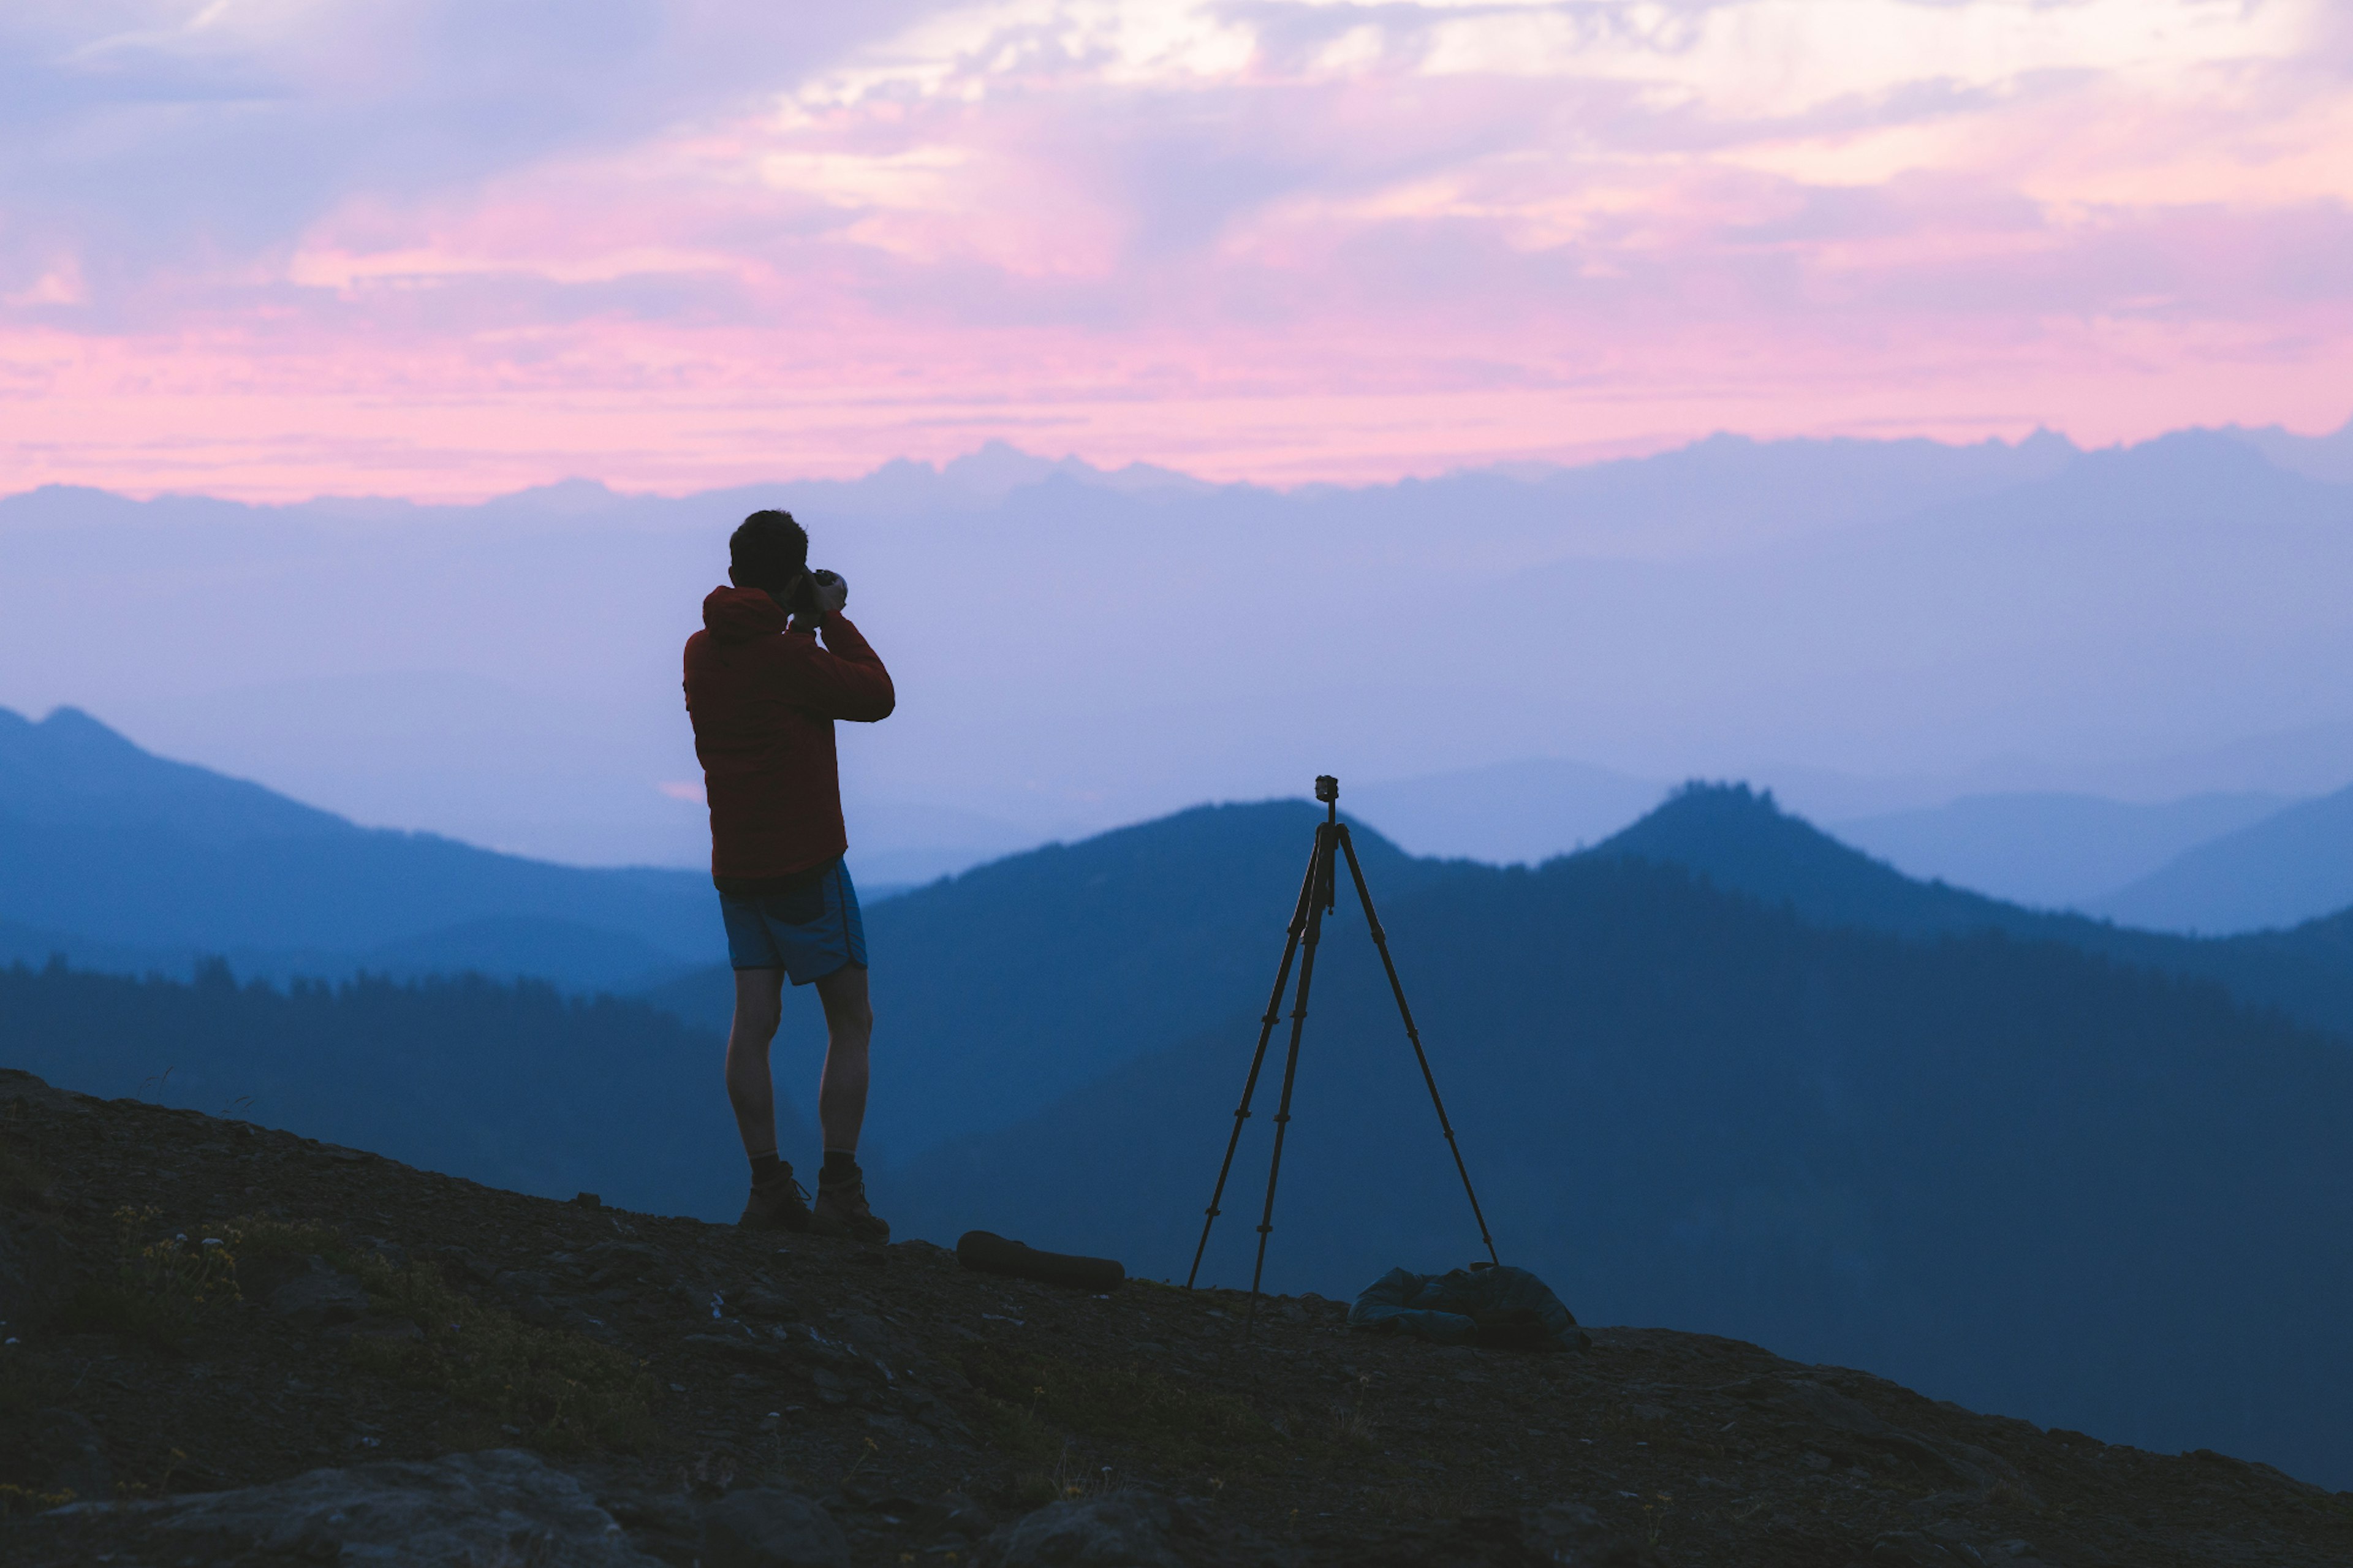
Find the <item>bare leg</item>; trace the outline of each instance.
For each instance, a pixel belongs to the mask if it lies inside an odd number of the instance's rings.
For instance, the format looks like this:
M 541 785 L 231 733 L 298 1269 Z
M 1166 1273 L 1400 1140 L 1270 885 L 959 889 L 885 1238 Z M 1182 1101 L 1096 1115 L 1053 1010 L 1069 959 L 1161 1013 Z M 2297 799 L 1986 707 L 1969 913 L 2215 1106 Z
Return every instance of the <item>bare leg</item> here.
M 783 971 L 777 968 L 735 970 L 736 996 L 725 1061 L 725 1083 L 747 1155 L 773 1154 L 776 1147 L 769 1050 L 780 1019 Z
M 828 1026 L 828 1047 L 819 1086 L 818 1113 L 825 1149 L 855 1152 L 860 1134 L 869 1086 L 869 1047 L 872 1024 L 866 968 L 851 963 L 815 982 Z

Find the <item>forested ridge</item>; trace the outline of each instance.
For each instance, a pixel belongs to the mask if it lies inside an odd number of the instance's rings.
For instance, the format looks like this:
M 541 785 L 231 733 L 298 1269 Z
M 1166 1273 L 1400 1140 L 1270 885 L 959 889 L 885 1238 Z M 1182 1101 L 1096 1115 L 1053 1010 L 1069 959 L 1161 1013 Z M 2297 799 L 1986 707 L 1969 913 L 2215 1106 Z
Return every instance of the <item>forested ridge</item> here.
M 496 982 L 471 975 L 400 982 L 366 976 L 342 982 L 239 983 L 225 963 L 212 962 L 188 981 L 14 965 L 0 970 L 0 1061 L 91 1093 L 144 1099 L 275 1126 L 499 1186 L 558 1197 L 586 1189 L 653 1212 L 700 1213 L 713 1209 L 736 1179 L 743 1159 L 719 1084 L 720 1041 L 639 1001 L 568 996 L 540 982 Z M 790 1103 L 779 1104 L 786 1130 L 795 1126 Z

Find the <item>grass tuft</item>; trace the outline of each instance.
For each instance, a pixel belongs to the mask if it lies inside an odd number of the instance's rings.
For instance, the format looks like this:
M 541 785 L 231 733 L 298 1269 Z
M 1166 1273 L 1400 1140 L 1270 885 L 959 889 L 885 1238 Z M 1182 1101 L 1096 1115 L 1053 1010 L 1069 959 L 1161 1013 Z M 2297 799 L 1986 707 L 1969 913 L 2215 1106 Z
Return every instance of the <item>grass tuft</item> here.
M 238 1258 L 253 1263 L 317 1256 L 333 1267 L 350 1273 L 357 1268 L 360 1256 L 337 1228 L 318 1221 L 290 1221 L 261 1215 L 247 1215 L 230 1222 L 226 1228 L 238 1238 Z
M 69 1489 L 45 1489 L 23 1487 L 13 1483 L 0 1483 L 0 1518 L 36 1514 L 73 1502 L 78 1495 Z
M 659 1434 L 652 1412 L 659 1387 L 640 1362 L 576 1332 L 530 1326 L 454 1289 L 428 1264 L 396 1268 L 371 1252 L 356 1258 L 355 1272 L 384 1310 L 414 1321 L 423 1331 L 422 1341 L 354 1337 L 349 1351 L 354 1363 L 365 1370 L 437 1394 L 501 1427 L 519 1427 L 537 1447 L 551 1452 L 577 1452 L 597 1447 L 637 1449 L 649 1445 Z
M 60 1315 L 58 1326 L 68 1331 L 112 1332 L 174 1352 L 183 1350 L 200 1327 L 242 1298 L 237 1279 L 237 1233 L 233 1230 L 192 1238 L 185 1233 L 156 1237 L 160 1213 L 156 1208 L 116 1210 L 116 1259 L 111 1275 L 80 1287 Z
M 395 1265 L 325 1224 L 247 1215 L 193 1240 L 185 1234 L 156 1238 L 158 1210 L 118 1210 L 117 1265 L 111 1277 L 84 1287 L 69 1304 L 59 1324 L 68 1331 L 115 1332 L 175 1352 L 227 1304 L 238 1301 L 237 1265 L 314 1256 L 359 1279 L 379 1313 L 416 1323 L 421 1340 L 355 1334 L 347 1348 L 351 1362 L 363 1371 L 438 1394 L 467 1417 L 466 1436 L 481 1443 L 511 1441 L 517 1434 L 549 1453 L 645 1447 L 658 1435 L 652 1411 L 658 1386 L 640 1362 L 569 1330 L 533 1328 L 456 1289 L 429 1264 Z

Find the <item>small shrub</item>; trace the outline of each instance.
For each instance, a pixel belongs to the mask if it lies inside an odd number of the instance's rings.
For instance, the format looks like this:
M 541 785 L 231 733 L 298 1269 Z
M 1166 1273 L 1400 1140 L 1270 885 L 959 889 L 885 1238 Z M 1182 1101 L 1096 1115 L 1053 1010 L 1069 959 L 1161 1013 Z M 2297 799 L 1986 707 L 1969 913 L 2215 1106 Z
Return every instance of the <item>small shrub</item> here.
M 150 1240 L 161 1211 L 123 1207 L 116 1210 L 117 1239 L 115 1265 L 111 1277 L 84 1285 L 67 1304 L 58 1324 L 68 1331 L 114 1332 L 169 1351 L 180 1351 L 205 1321 L 241 1298 L 237 1279 L 237 1236 L 233 1230 L 193 1241 L 184 1233 Z
M 10 1483 L 0 1483 L 0 1518 L 36 1514 L 73 1502 L 78 1495 L 69 1489 L 47 1490 L 24 1487 Z
M 417 1261 L 396 1267 L 380 1254 L 353 1245 L 341 1231 L 324 1223 L 247 1215 L 230 1225 L 241 1257 L 249 1262 L 315 1257 L 358 1279 L 379 1310 L 414 1321 L 424 1333 L 421 1342 L 354 1337 L 349 1357 L 362 1370 L 439 1394 L 457 1406 L 459 1417 L 449 1435 L 472 1447 L 512 1440 L 512 1426 L 548 1452 L 646 1446 L 657 1432 L 651 1411 L 658 1385 L 635 1359 L 577 1333 L 530 1326 L 450 1287 L 437 1268 Z
M 1335 1404 L 1331 1408 L 1330 1437 L 1342 1447 L 1362 1450 L 1370 1450 L 1377 1447 L 1378 1441 L 1375 1422 L 1360 1402 L 1356 1405 Z
M 554 1453 L 599 1447 L 638 1448 L 657 1436 L 652 1412 L 658 1387 L 640 1362 L 571 1331 L 534 1328 L 454 1289 L 430 1265 L 414 1264 L 396 1268 L 375 1254 L 362 1254 L 355 1267 L 365 1288 L 387 1310 L 409 1318 L 424 1331 L 422 1342 L 354 1338 L 349 1353 L 362 1368 L 432 1393 L 502 1426 L 521 1426 L 535 1445 Z
M 1002 1391 L 983 1389 L 987 1396 L 977 1417 L 986 1442 L 1002 1457 L 1043 1479 L 1049 1467 L 1065 1447 L 1067 1440 L 1037 1409 L 1045 1391 L 1041 1385 L 1034 1385 L 1019 1402 L 1005 1395 L 1016 1392 L 1008 1384 L 999 1384 Z M 1039 1500 L 1052 1500 L 1050 1489 Z
M 291 1258 L 319 1257 L 332 1265 L 349 1271 L 357 1268 L 358 1257 L 340 1230 L 318 1221 L 288 1221 L 266 1215 L 248 1215 L 230 1221 L 225 1232 L 236 1236 L 239 1258 L 248 1262 L 273 1261 Z

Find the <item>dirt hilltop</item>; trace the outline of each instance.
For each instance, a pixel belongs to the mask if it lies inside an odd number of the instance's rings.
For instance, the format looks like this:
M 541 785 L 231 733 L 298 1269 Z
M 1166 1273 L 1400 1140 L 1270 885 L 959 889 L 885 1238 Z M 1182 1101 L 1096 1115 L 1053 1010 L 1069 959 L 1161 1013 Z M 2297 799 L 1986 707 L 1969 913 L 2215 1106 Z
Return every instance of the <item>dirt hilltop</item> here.
M 248 1124 L 128 1100 L 100 1101 L 0 1071 L 0 1550 L 11 1564 L 375 1562 L 575 1564 L 1463 1564 L 2116 1565 L 2353 1563 L 2353 1500 L 2215 1453 L 2163 1457 L 1932 1401 L 1864 1373 L 1788 1363 L 1743 1342 L 1663 1331 L 1591 1328 L 1589 1349 L 1558 1355 L 1440 1348 L 1347 1331 L 1337 1302 L 1273 1299 L 1245 1340 L 1239 1295 L 1134 1282 L 1104 1297 L 975 1274 L 921 1241 L 878 1249 L 525 1197 Z

